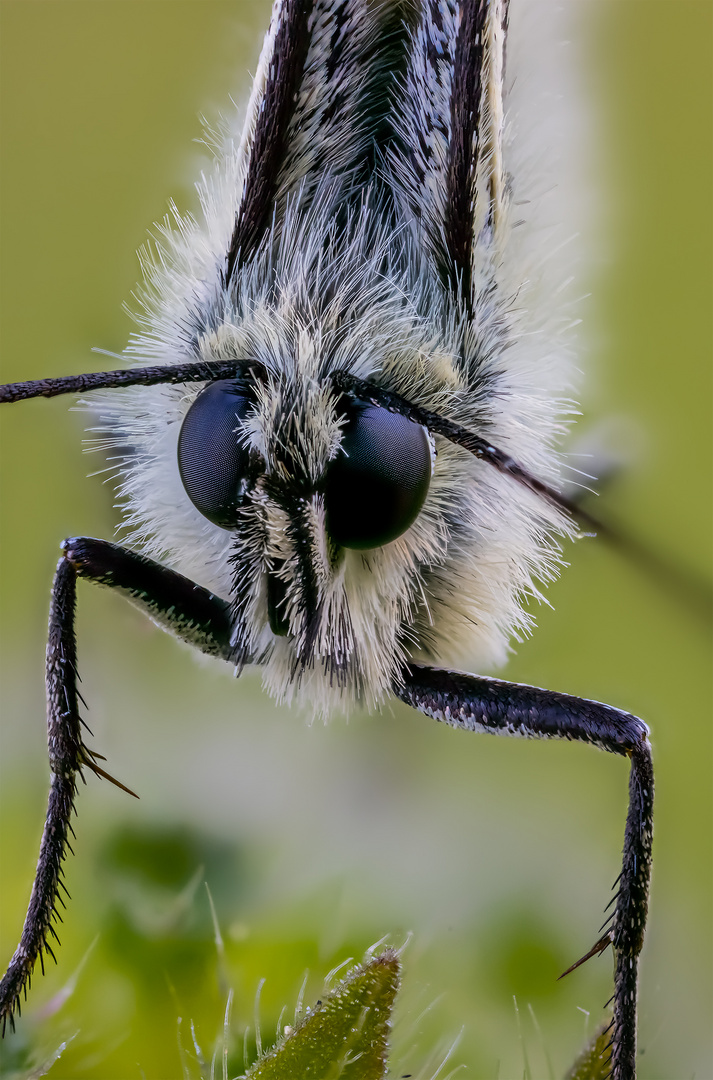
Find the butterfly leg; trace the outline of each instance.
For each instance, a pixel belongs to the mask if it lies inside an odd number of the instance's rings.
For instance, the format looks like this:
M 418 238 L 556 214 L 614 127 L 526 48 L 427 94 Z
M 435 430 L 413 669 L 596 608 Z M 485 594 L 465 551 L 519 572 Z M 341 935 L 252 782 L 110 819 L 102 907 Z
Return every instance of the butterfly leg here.
M 63 863 L 73 832 L 71 819 L 77 792 L 77 782 L 86 768 L 118 784 L 98 765 L 99 756 L 85 745 L 80 717 L 75 633 L 76 583 L 78 577 L 118 589 L 164 628 L 208 654 L 230 659 L 230 604 L 187 579 L 153 561 L 108 542 L 87 538 L 75 538 L 64 541 L 52 588 L 46 661 L 47 723 L 51 786 L 34 883 L 19 945 L 0 984 L 0 1020 L 3 1035 L 8 1022 L 14 1028 L 14 1014 L 28 988 L 37 958 L 44 969 L 44 952 L 54 956 L 49 938 L 58 940 L 54 924 L 59 917 L 57 905 L 63 903 L 61 895 Z
M 630 758 L 629 804 L 625 829 L 622 870 L 618 883 L 614 909 L 603 935 L 582 961 L 612 945 L 615 956 L 615 989 L 609 1064 L 611 1080 L 634 1080 L 636 1073 L 636 1030 L 638 957 L 642 946 L 647 914 L 651 862 L 653 794 L 653 773 L 647 726 L 636 717 L 603 704 L 542 689 L 412 664 L 402 671 L 403 682 L 393 690 L 401 700 L 433 718 L 459 728 L 503 735 L 536 738 L 563 738 L 587 742 L 608 751 Z

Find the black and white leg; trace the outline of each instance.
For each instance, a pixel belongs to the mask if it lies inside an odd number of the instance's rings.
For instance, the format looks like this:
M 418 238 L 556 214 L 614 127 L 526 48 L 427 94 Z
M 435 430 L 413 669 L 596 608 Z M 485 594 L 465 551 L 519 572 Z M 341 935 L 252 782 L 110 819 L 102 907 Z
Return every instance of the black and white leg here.
M 88 538 L 75 538 L 64 541 L 52 588 L 46 664 L 47 722 L 51 785 L 35 879 L 19 945 L 0 984 L 0 1018 L 3 1034 L 8 1022 L 14 1027 L 14 1011 L 20 1011 L 20 997 L 26 994 L 37 958 L 44 969 L 44 952 L 54 955 L 48 938 L 57 936 L 54 924 L 60 915 L 63 864 L 73 831 L 71 819 L 77 792 L 77 782 L 85 767 L 121 786 L 96 763 L 99 756 L 85 745 L 81 729 L 74 625 L 77 577 L 117 589 L 143 609 L 159 625 L 208 654 L 230 660 L 230 605 L 186 578 L 142 556 L 105 541 Z
M 652 762 L 647 726 L 635 717 L 603 704 L 537 688 L 411 664 L 402 671 L 403 682 L 393 690 L 401 700 L 437 720 L 468 730 L 531 738 L 556 738 L 582 741 L 630 759 L 629 804 L 626 822 L 622 865 L 613 911 L 604 933 L 589 953 L 570 970 L 612 944 L 615 957 L 615 982 L 609 1063 L 611 1080 L 633 1080 L 636 1073 L 636 1029 L 638 957 L 642 947 L 647 914 L 651 863 L 653 795 L 654 791 Z

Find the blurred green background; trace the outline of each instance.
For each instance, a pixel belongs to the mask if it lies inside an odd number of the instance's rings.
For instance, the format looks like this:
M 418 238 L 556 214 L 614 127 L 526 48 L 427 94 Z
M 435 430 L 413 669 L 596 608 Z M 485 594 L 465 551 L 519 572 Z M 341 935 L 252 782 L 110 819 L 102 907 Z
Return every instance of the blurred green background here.
M 138 803 L 92 778 L 80 795 L 75 858 L 66 865 L 70 893 L 58 966 L 37 979 L 17 1034 L 2 1046 L 4 1075 L 78 1033 L 50 1074 L 57 1077 L 178 1077 L 181 1073 L 177 1020 L 190 1048 L 189 1021 L 208 1056 L 221 1025 L 227 985 L 235 988 L 233 1076 L 242 1070 L 242 1031 L 253 1054 L 256 990 L 264 977 L 259 1010 L 264 1043 L 310 970 L 306 999 L 317 997 L 328 969 L 389 933 L 397 943 L 412 930 L 395 1038 L 395 1068 L 416 1074 L 429 1053 L 463 1035 L 452 1060 L 474 1078 L 559 1077 L 596 1024 L 610 992 L 611 959 L 596 959 L 561 983 L 555 977 L 593 942 L 619 863 L 626 799 L 626 764 L 584 747 L 487 739 L 454 732 L 400 707 L 316 726 L 268 701 L 252 673 L 235 683 L 221 666 L 195 661 L 116 596 L 80 585 L 79 650 L 90 724 L 111 771 L 141 795 Z M 1 2 L 2 139 L 0 288 L 2 381 L 101 368 L 91 346 L 121 350 L 133 325 L 121 309 L 139 275 L 135 252 L 172 194 L 183 209 L 196 205 L 191 183 L 203 165 L 198 111 L 214 121 L 230 95 L 244 98 L 269 16 L 266 1 Z M 706 2 L 594 0 L 576 4 L 577 50 L 592 167 L 585 175 L 597 211 L 581 252 L 582 343 L 588 355 L 582 430 L 615 416 L 633 452 L 629 466 L 598 503 L 677 567 L 710 576 L 711 6 Z M 538 613 L 539 628 L 508 665 L 507 677 L 612 702 L 645 718 L 653 729 L 658 789 L 653 900 L 642 971 L 641 1078 L 711 1077 L 711 733 L 709 636 L 698 617 L 596 541 L 569 550 L 570 567 Z M 74 534 L 113 536 L 112 489 L 85 475 L 103 464 L 82 454 L 82 419 L 61 398 L 4 408 L 1 422 L 2 761 L 0 775 L 1 961 L 14 949 L 32 880 L 46 797 L 43 670 L 48 592 L 61 538 Z M 225 963 L 218 965 L 204 880 L 209 883 L 225 942 Z M 74 993 L 61 1009 L 57 996 L 85 957 Z

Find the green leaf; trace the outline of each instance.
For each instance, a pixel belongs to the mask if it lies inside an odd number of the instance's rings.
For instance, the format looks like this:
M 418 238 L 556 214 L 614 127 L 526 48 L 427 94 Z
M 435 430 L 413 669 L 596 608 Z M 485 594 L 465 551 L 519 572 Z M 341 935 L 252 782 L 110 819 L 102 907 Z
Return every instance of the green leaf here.
M 246 1080 L 334 1080 L 382 1080 L 386 1076 L 388 1044 L 394 1000 L 399 986 L 400 966 L 398 955 L 394 950 L 388 949 L 355 969 L 322 1001 L 309 1010 L 293 1030 L 288 1030 L 284 1039 L 255 1063 L 246 1075 Z
M 564 1080 L 609 1080 L 611 1066 L 610 1064 L 611 1050 L 609 1045 L 611 1037 L 611 1026 L 610 1022 L 605 1022 L 597 1031 L 575 1062 Z

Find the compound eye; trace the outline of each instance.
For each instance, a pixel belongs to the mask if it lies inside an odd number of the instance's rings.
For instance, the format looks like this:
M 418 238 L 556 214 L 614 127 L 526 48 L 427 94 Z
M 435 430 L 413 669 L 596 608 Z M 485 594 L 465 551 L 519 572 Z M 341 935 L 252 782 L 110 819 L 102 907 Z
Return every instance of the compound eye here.
M 249 454 L 240 437 L 241 424 L 255 404 L 243 385 L 232 380 L 219 380 L 209 385 L 198 395 L 185 416 L 178 439 L 178 466 L 183 485 L 194 506 L 211 522 L 226 529 L 234 528 L 237 524 L 238 510 L 247 481 L 249 469 Z
M 404 533 L 415 520 L 425 501 L 431 476 L 431 450 L 426 430 L 406 417 L 366 403 L 355 403 L 348 405 L 340 452 L 328 467 L 325 497 L 327 530 L 334 541 L 342 547 L 360 550 L 384 546 Z

